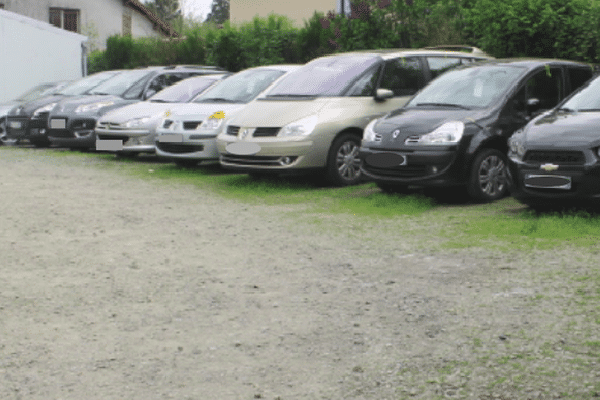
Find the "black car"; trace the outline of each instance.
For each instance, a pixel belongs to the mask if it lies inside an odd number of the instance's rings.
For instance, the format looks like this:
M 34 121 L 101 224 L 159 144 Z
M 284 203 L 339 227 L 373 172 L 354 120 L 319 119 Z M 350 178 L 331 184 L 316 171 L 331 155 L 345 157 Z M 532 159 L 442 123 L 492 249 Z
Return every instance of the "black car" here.
M 51 143 L 62 147 L 92 149 L 96 147 L 96 137 L 94 131 L 97 120 L 108 111 L 147 99 L 163 89 L 183 79 L 194 76 L 212 74 L 222 74 L 226 72 L 219 68 L 210 66 L 168 66 L 166 67 L 151 67 L 126 71 L 106 81 L 92 90 L 87 97 L 61 101 L 51 110 L 48 119 L 47 135 Z
M 367 178 L 374 180 L 384 191 L 399 192 L 410 186 L 466 186 L 471 197 L 479 201 L 491 201 L 502 197 L 507 193 L 509 182 L 507 171 L 507 139 L 517 130 L 539 113 L 554 107 L 564 98 L 592 77 L 593 70 L 586 64 L 559 60 L 519 60 L 486 61 L 459 68 L 448 72 L 433 81 L 409 101 L 404 107 L 370 123 L 365 129 L 359 156 L 362 162 L 361 170 Z
M 91 90 L 105 81 L 121 72 L 118 69 L 113 71 L 106 71 L 87 76 L 72 83 L 57 92 L 14 107 L 7 113 L 6 122 L 6 141 L 18 141 L 22 139 L 26 139 L 36 146 L 41 148 L 50 144 L 46 136 L 47 121 L 49 112 L 59 101 L 76 96 L 84 96 Z
M 600 77 L 596 77 L 553 110 L 534 119 L 521 130 L 517 131 L 509 140 L 509 165 L 513 178 L 512 194 L 520 201 L 535 208 L 539 206 L 596 203 L 600 196 Z

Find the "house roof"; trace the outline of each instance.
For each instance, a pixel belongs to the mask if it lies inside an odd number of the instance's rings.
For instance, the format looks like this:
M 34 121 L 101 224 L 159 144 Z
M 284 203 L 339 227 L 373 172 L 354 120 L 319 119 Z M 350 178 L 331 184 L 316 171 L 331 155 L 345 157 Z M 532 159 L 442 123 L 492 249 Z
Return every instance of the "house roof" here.
M 152 12 L 146 7 L 138 0 L 123 0 L 125 6 L 127 6 L 139 12 L 153 22 L 156 29 L 160 31 L 164 34 L 170 37 L 179 37 L 180 35 L 173 29 L 171 25 L 167 23 L 160 19 L 157 15 Z

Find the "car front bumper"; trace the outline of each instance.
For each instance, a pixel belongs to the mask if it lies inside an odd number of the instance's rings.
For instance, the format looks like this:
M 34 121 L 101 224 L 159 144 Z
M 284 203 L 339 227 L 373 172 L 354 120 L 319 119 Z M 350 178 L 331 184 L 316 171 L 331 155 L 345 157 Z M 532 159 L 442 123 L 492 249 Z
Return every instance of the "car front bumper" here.
M 96 123 L 96 119 L 91 117 L 79 118 L 70 118 L 66 116 L 57 115 L 49 118 L 47 133 L 48 137 L 52 143 L 60 147 L 79 148 L 95 148 L 96 136 L 94 130 Z
M 362 161 L 361 170 L 366 177 L 378 183 L 384 183 L 404 185 L 427 186 L 452 186 L 466 183 L 465 177 L 462 166 L 462 158 L 456 148 L 444 149 L 415 149 L 395 150 L 361 147 L 359 153 L 359 157 Z
M 155 153 L 155 134 L 147 129 L 141 129 L 135 130 L 131 129 L 127 130 L 123 129 L 117 130 L 112 129 L 110 130 L 97 128 L 95 131 L 97 139 L 101 141 L 112 141 L 116 140 L 121 142 L 117 144 L 118 151 L 129 153 Z

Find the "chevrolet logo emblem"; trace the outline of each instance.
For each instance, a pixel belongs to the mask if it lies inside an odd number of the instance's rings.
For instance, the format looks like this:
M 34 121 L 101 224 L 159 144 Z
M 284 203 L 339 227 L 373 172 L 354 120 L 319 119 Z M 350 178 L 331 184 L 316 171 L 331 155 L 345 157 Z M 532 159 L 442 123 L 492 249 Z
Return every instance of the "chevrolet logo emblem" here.
M 548 172 L 557 170 L 560 167 L 557 165 L 548 163 L 540 166 L 540 169 L 542 169 Z

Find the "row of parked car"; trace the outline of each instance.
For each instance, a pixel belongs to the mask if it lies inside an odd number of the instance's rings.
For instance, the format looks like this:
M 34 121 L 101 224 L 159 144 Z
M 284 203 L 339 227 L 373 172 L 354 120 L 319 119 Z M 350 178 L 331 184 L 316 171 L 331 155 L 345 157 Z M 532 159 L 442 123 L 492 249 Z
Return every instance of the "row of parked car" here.
M 31 101 L 14 106 L 4 117 L 0 114 L 0 138 L 4 143 L 27 139 L 36 146 L 57 146 L 115 152 L 120 157 L 152 152 L 186 166 L 217 160 L 223 167 L 257 176 L 268 174 L 323 173 L 332 185 L 345 186 L 372 179 L 385 192 L 404 192 L 409 186 L 466 187 L 470 196 L 479 201 L 492 201 L 505 196 L 510 189 L 521 202 L 534 206 L 556 199 L 593 198 L 600 195 L 597 164 L 600 160 L 600 81 L 591 79 L 595 70 L 585 63 L 556 60 L 526 59 L 497 60 L 474 48 L 431 48 L 415 50 L 378 50 L 336 54 L 316 59 L 304 65 L 275 65 L 253 68 L 233 74 L 215 67 L 197 66 L 153 67 L 122 71 L 107 71 L 92 75 Z

